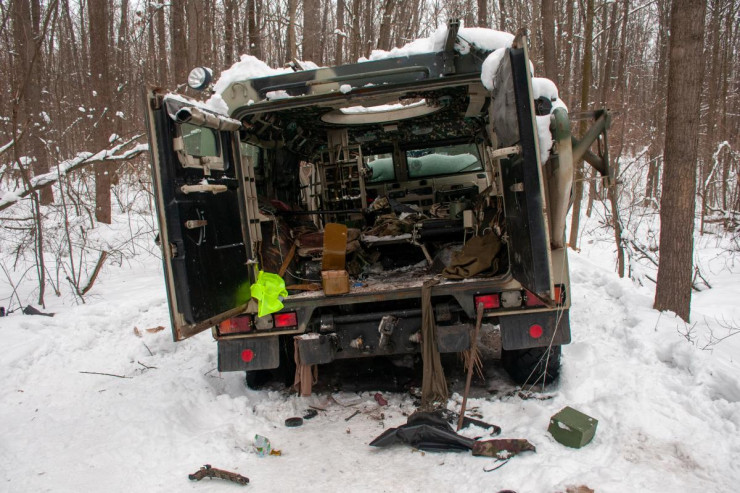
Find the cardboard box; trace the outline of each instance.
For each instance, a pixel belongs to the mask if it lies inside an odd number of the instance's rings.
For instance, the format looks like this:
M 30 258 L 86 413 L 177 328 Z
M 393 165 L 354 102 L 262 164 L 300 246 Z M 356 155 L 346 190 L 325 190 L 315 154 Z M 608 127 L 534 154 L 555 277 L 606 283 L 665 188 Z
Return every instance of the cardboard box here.
M 326 271 L 322 271 L 322 285 L 325 295 L 336 295 L 349 293 L 349 277 L 346 270 L 330 270 Z

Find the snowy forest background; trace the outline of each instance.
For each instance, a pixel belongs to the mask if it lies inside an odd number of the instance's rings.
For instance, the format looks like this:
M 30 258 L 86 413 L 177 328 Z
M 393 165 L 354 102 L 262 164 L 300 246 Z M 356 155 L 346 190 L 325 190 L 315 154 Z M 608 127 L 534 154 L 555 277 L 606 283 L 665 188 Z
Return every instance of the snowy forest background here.
M 101 223 L 110 223 L 112 214 L 138 212 L 151 214 L 150 183 L 143 125 L 143 87 L 152 85 L 174 89 L 185 82 L 189 69 L 204 64 L 218 73 L 236 61 L 241 53 L 255 55 L 274 67 L 306 59 L 321 65 L 344 63 L 429 35 L 448 18 L 460 18 L 466 26 L 483 26 L 513 32 L 524 26 L 530 31 L 531 55 L 538 75 L 555 81 L 572 114 L 605 106 L 615 111 L 609 142 L 625 234 L 619 245 L 627 254 L 626 273 L 634 278 L 641 277 L 630 260 L 643 259 L 648 266 L 657 262 L 657 236 L 639 236 L 633 216 L 639 211 L 640 222 L 659 210 L 665 136 L 670 0 L 498 1 L 282 0 L 187 0 L 165 3 L 122 0 L 1 0 L 0 5 L 0 64 L 8 82 L 0 90 L 0 212 L 5 239 L 2 263 L 10 284 L 36 283 L 36 301 L 43 306 L 48 288 L 57 294 L 70 287 L 78 300 L 84 299 L 100 269 L 129 254 L 138 238 L 152 231 L 131 231 L 129 237 L 112 245 L 94 244 L 87 233 Z M 702 232 L 710 225 L 732 233 L 740 220 L 740 120 L 739 1 L 711 0 L 707 3 L 702 56 L 684 69 L 703 73 L 697 168 L 698 227 Z M 578 169 L 569 244 L 576 250 L 579 246 L 581 209 L 590 218 L 594 203 L 605 199 L 604 185 L 592 169 Z M 18 273 L 20 258 L 33 259 L 33 272 Z M 5 296 L 6 307 L 26 303 Z M 41 186 L 54 181 L 60 171 L 63 178 L 52 186 Z M 697 270 L 693 284 L 701 283 L 701 272 Z M 26 206 L 9 208 L 20 199 Z

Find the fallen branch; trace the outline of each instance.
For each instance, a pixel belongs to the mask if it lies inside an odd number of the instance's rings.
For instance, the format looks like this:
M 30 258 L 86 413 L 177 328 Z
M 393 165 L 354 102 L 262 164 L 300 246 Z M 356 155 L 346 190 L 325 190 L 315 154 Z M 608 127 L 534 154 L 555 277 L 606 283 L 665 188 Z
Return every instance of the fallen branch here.
M 712 289 L 712 287 L 707 280 L 703 275 L 698 267 L 695 266 L 695 276 L 693 282 L 695 285 L 696 277 L 699 277 L 702 281 L 707 287 L 707 288 Z
M 650 276 L 646 274 L 645 277 L 646 278 L 657 285 L 657 280 Z M 691 286 L 693 290 L 699 292 L 701 291 L 692 280 L 692 286 Z
M 130 377 L 114 374 L 98 372 L 80 371 L 78 372 L 84 374 L 99 375 L 108 376 L 125 379 L 129 379 L 133 377 Z
M 108 255 L 108 251 L 102 251 L 94 269 L 92 274 L 89 279 L 85 287 L 80 291 L 80 296 L 84 296 L 92 287 Z
M 57 170 L 44 174 L 35 176 L 29 180 L 31 186 L 21 192 L 16 192 L 4 191 L 0 199 L 0 211 L 4 210 L 34 192 L 52 184 L 59 180 L 60 176 L 65 176 L 71 172 L 90 165 L 104 162 L 129 160 L 148 150 L 148 144 L 138 144 L 131 149 L 125 151 L 120 154 L 115 154 L 125 147 L 139 139 L 143 135 L 139 134 L 124 142 L 109 149 L 103 150 L 96 153 L 83 152 L 79 153 L 73 158 L 64 161 L 57 166 Z
M 634 240 L 630 239 L 629 242 L 633 247 L 634 249 L 643 254 L 644 257 L 657 267 L 659 265 L 657 260 L 653 258 L 653 256 L 647 251 L 636 243 Z

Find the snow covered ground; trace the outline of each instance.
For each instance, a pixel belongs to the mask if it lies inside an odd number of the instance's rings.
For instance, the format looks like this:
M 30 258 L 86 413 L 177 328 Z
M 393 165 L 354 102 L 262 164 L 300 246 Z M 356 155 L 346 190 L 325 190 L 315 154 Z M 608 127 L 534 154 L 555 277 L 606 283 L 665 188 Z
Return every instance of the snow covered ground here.
M 160 262 L 149 253 L 140 253 L 120 267 L 107 266 L 84 306 L 69 297 L 48 297 L 47 311 L 56 312 L 53 318 L 15 314 L 0 320 L 0 464 L 0 491 L 16 492 L 143 491 L 238 491 L 242 486 L 219 480 L 189 481 L 186 476 L 206 463 L 250 477 L 249 491 L 484 491 L 554 492 L 582 484 L 601 492 L 732 492 L 740 481 L 740 334 L 713 345 L 709 337 L 723 335 L 720 321 L 740 323 L 740 254 L 729 240 L 709 235 L 697 239 L 698 259 L 713 289 L 694 294 L 693 327 L 652 309 L 652 284 L 641 285 L 613 274 L 613 250 L 595 219 L 584 224 L 583 251 L 571 255 L 573 344 L 564 347 L 561 382 L 546 389 L 547 400 L 520 398 L 500 371 L 492 368 L 489 387 L 502 391 L 468 401 L 487 421 L 503 427 L 502 437 L 528 438 L 538 451 L 518 456 L 496 471 L 484 472 L 494 461 L 464 453 L 421 453 L 405 446 L 377 450 L 367 445 L 387 427 L 400 425 L 414 409 L 410 395 L 385 393 L 390 406 L 380 409 L 370 393 L 362 393 L 361 413 L 348 422 L 344 419 L 355 411 L 318 396 L 309 399 L 274 391 L 253 391 L 245 388 L 243 374 L 216 372 L 216 346 L 208 332 L 180 343 L 172 343 Z M 546 431 L 550 417 L 567 404 L 600 420 L 594 441 L 581 450 L 569 449 L 557 444 Z M 328 408 L 299 428 L 285 428 L 284 418 L 303 414 L 307 406 L 324 403 Z M 251 450 L 254 434 L 266 435 L 283 456 L 261 458 Z M 11 288 L 1 283 L 0 296 L 7 300 Z M 482 435 L 483 429 L 465 430 L 468 436 Z M 455 394 L 449 408 L 459 406 L 460 396 Z M 83 372 L 109 373 L 125 378 Z M 146 331 L 163 325 L 164 331 Z

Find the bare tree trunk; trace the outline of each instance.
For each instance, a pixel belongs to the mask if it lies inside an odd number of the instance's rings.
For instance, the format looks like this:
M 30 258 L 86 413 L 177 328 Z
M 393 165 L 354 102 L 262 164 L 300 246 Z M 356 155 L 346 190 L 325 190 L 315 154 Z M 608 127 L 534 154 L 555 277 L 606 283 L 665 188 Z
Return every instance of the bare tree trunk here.
M 112 110 L 116 112 L 123 111 L 125 104 L 125 95 L 127 91 L 123 92 L 127 87 L 129 83 L 128 77 L 131 75 L 129 69 L 127 61 L 130 52 L 127 46 L 128 30 L 128 11 L 129 7 L 128 0 L 121 0 L 120 17 L 119 26 L 116 42 L 116 71 L 115 78 L 117 82 L 113 100 L 109 103 Z M 115 130 L 119 135 L 123 133 L 123 121 L 119 119 L 110 118 L 115 124 Z
M 390 50 L 390 35 L 393 10 L 396 2 L 392 0 L 385 0 L 382 10 L 382 17 L 378 38 L 377 49 Z
M 646 206 L 654 206 L 658 195 L 658 186 L 660 182 L 660 174 L 663 151 L 665 123 L 666 95 L 665 85 L 668 63 L 668 39 L 669 7 L 668 0 L 659 0 L 658 5 L 659 17 L 658 42 L 659 48 L 657 73 L 653 85 L 653 110 L 652 115 L 653 121 L 652 125 L 654 129 L 651 136 L 648 171 L 644 204 Z
M 594 10 L 594 0 L 586 0 L 587 6 L 585 32 L 584 36 L 585 40 L 584 50 L 582 80 L 580 110 L 586 111 L 589 101 L 589 96 L 591 80 L 592 62 L 592 45 Z M 574 194 L 571 225 L 569 240 L 569 244 L 572 249 L 577 249 L 577 245 L 581 204 L 583 192 L 584 167 L 582 162 L 576 166 L 576 181 L 574 187 Z M 586 130 L 587 121 L 582 121 L 580 127 L 580 133 L 582 137 Z
M 570 98 L 572 97 L 571 84 L 571 66 L 573 51 L 573 28 L 574 24 L 573 19 L 573 0 L 565 0 L 566 4 L 566 21 L 565 44 L 564 48 L 565 56 L 565 60 L 563 69 L 564 81 L 561 90 L 561 98 L 570 103 Z M 566 95 L 562 95 L 564 91 Z
M 158 77 L 160 84 L 166 85 L 170 83 L 168 66 L 169 58 L 167 55 L 167 35 L 165 25 L 165 9 L 157 6 L 158 10 L 156 14 L 157 32 L 157 55 Z M 174 57 L 174 50 L 173 52 L 173 59 Z
M 365 48 L 359 51 L 364 52 L 365 56 L 369 57 L 372 51 L 375 47 L 374 38 L 375 37 L 374 30 L 374 17 L 373 13 L 375 9 L 375 0 L 366 0 L 365 4 L 364 29 L 364 44 Z M 359 35 L 359 18 L 358 16 L 357 25 L 358 37 Z M 353 56 L 353 62 L 357 60 L 358 56 Z M 356 3 L 358 10 L 360 6 L 359 0 Z
M 728 7 L 725 18 L 725 33 L 726 40 L 724 44 L 723 66 L 722 75 L 722 93 L 721 100 L 727 102 L 728 98 L 729 83 L 731 67 L 731 60 L 733 60 L 735 55 L 732 48 L 733 32 L 733 12 L 735 12 L 735 1 L 733 0 Z M 723 160 L 722 173 L 722 181 L 723 185 L 722 190 L 721 201 L 723 210 L 727 210 L 730 206 L 728 197 L 731 185 L 730 178 L 730 171 L 731 159 L 727 157 Z M 722 105 L 722 115 L 719 133 L 723 140 L 728 140 L 727 129 L 727 122 L 729 103 Z M 731 142 L 734 147 L 738 142 Z M 740 186 L 738 186 L 738 192 L 740 192 Z
M 188 72 L 188 44 L 185 31 L 185 20 L 184 16 L 185 6 L 185 0 L 172 0 L 170 6 L 170 21 L 171 47 L 170 51 L 173 62 L 172 69 L 172 80 L 176 86 L 185 82 Z
M 187 60 L 184 82 L 189 70 L 194 67 L 202 65 L 204 46 L 201 30 L 202 26 L 205 21 L 203 14 L 206 4 L 203 0 L 187 0 L 185 6 L 185 22 L 184 26 L 187 31 L 186 37 L 187 53 Z
M 204 22 L 202 25 L 202 38 L 205 44 L 206 48 L 203 54 L 202 64 L 212 67 L 221 62 L 217 56 L 223 43 L 221 37 L 222 30 L 214 30 L 216 13 L 215 0 L 206 0 Z
M 712 0 L 712 19 L 709 33 L 712 37 L 711 50 L 711 57 L 707 69 L 710 74 L 708 80 L 708 111 L 706 119 L 706 128 L 705 137 L 701 151 L 701 179 L 699 192 L 701 197 L 700 228 L 700 234 L 704 234 L 704 219 L 707 213 L 710 186 L 708 176 L 713 165 L 713 155 L 718 139 L 715 133 L 718 109 L 718 95 L 720 88 L 720 82 L 721 66 L 719 62 L 720 29 L 722 14 L 719 0 Z
M 41 92 L 39 75 L 40 71 L 35 66 L 42 56 L 41 49 L 42 43 L 48 23 L 48 12 L 42 29 L 38 1 L 31 4 L 26 0 L 16 0 L 10 4 L 13 28 L 13 43 L 16 55 L 13 65 L 15 78 L 12 82 L 11 127 L 13 143 L 13 161 L 20 172 L 22 180 L 27 190 L 32 190 L 31 177 L 25 165 L 26 161 L 21 154 L 25 150 L 31 152 L 31 157 L 43 155 L 45 160 L 46 152 L 45 146 L 37 147 L 36 137 L 40 129 L 35 128 L 41 119 L 38 113 L 41 103 L 38 99 Z M 39 304 L 44 305 L 46 278 L 42 219 L 39 196 L 35 190 L 30 194 L 34 224 L 33 233 L 37 276 L 39 284 Z M 26 143 L 21 141 L 24 130 L 31 136 Z M 23 121 L 21 129 L 21 116 Z
M 295 27 L 296 22 L 297 0 L 288 0 L 288 24 L 286 42 L 286 62 L 290 62 L 297 58 L 297 45 Z
M 601 95 L 602 106 L 609 107 L 612 82 L 612 66 L 617 58 L 616 47 L 618 23 L 617 21 L 618 9 L 618 3 L 613 3 L 611 11 L 607 43 L 605 53 L 605 61 L 602 80 Z
M 519 10 L 526 19 L 521 21 L 518 25 L 526 25 L 537 26 L 530 32 L 531 47 L 529 51 L 530 60 L 537 66 L 542 66 L 543 51 L 542 50 L 543 43 L 542 38 L 542 22 L 540 12 L 540 1 L 535 0 L 526 5 L 521 5 Z
M 465 5 L 465 10 L 463 18 L 465 26 L 473 26 L 475 25 L 473 9 L 473 0 L 466 0 Z
M 420 12 L 425 6 L 422 1 L 418 0 L 414 0 L 409 3 L 411 3 L 412 13 L 409 24 L 405 33 L 405 40 L 413 39 L 417 37 L 417 34 L 419 30 L 419 20 L 421 12 Z
M 13 99 L 20 118 L 18 122 L 23 128 L 25 139 L 16 142 L 17 150 L 29 157 L 34 176 L 48 172 L 48 156 L 45 143 L 47 136 L 47 124 L 41 114 L 45 110 L 43 84 L 41 68 L 44 62 L 44 54 L 41 48 L 43 34 L 41 30 L 40 9 L 38 0 L 16 0 L 11 3 L 13 22 L 13 30 L 14 48 L 17 56 L 13 69 L 14 78 L 13 85 Z M 52 188 L 46 187 L 40 192 L 40 203 L 43 205 L 53 203 Z
M 335 54 L 335 64 L 339 65 L 343 63 L 343 58 L 344 34 L 344 21 L 345 9 L 344 0 L 337 0 L 336 19 L 336 26 L 337 34 L 335 35 L 336 39 Z
M 359 58 L 361 42 L 360 21 L 360 0 L 353 0 L 352 6 L 352 10 L 350 13 L 352 20 L 352 28 L 350 42 L 350 56 L 352 61 L 355 61 Z M 369 11 L 367 15 L 371 15 Z
M 507 22 L 507 18 L 509 13 L 506 8 L 505 0 L 498 0 L 499 6 L 499 31 L 506 31 Z
M 331 58 L 329 55 L 327 45 L 329 33 L 328 32 L 329 19 L 330 15 L 329 8 L 331 2 L 325 0 L 321 20 L 321 39 L 319 47 L 319 55 L 320 65 L 323 65 L 326 60 L 327 65 Z
M 480 27 L 489 27 L 488 16 L 488 0 L 477 0 L 477 5 L 478 9 L 477 14 L 477 25 Z
M 95 123 L 92 140 L 96 148 L 103 148 L 107 146 L 110 133 L 111 93 L 111 80 L 109 68 L 108 0 L 88 0 L 89 15 L 90 59 L 90 69 L 92 81 L 93 96 L 92 101 L 95 108 L 91 108 Z M 111 178 L 114 168 L 108 163 L 98 163 L 95 168 L 95 180 L 96 202 L 95 215 L 97 221 L 107 224 L 111 224 Z
M 303 20 L 302 59 L 313 61 L 321 65 L 322 62 L 319 48 L 320 42 L 320 37 L 318 32 L 320 24 L 320 14 L 321 12 L 319 0 L 303 0 Z
M 542 0 L 542 7 L 541 11 L 542 25 L 543 53 L 545 73 L 546 78 L 552 80 L 556 85 L 558 84 L 557 61 L 557 55 L 555 51 L 554 9 L 554 0 Z
M 689 0 L 673 0 L 671 8 L 667 111 L 665 162 L 661 208 L 660 256 L 654 307 L 659 310 L 672 310 L 685 321 L 689 322 L 693 268 L 693 241 L 696 183 L 696 163 L 698 155 L 699 127 L 702 72 L 685 68 L 702 56 L 702 47 L 706 3 Z
M 623 11 L 621 23 L 620 41 L 619 48 L 619 57 L 616 81 L 617 81 L 617 85 L 618 95 L 621 102 L 620 107 L 624 105 L 626 82 L 625 77 L 626 69 L 627 49 L 626 51 L 627 29 L 627 24 L 629 9 L 629 0 L 623 0 Z M 624 127 L 623 122 L 622 125 Z
M 121 79 L 123 79 L 125 68 L 126 57 L 129 52 L 128 48 L 126 46 L 128 31 L 128 0 L 121 0 L 119 27 L 116 43 L 116 60 L 118 75 Z
M 257 29 L 257 19 L 256 0 L 247 0 L 247 15 L 248 21 L 249 43 L 249 53 L 258 58 L 262 58 L 261 38 Z
M 224 64 L 227 66 L 233 62 L 234 58 L 234 48 L 235 44 L 234 29 L 234 24 L 236 5 L 235 0 L 224 0 Z
M 155 39 L 155 18 L 157 12 L 151 2 L 147 2 L 147 11 L 150 17 L 146 27 L 147 33 L 147 56 L 145 66 L 146 68 L 144 76 L 145 77 L 144 81 L 148 84 L 150 84 L 157 79 L 157 59 L 155 51 L 157 46 Z

